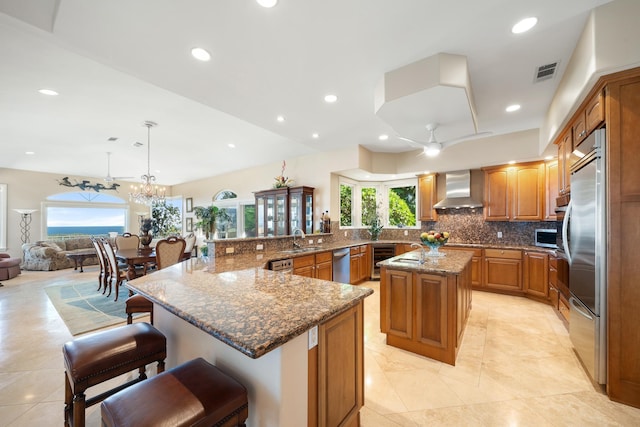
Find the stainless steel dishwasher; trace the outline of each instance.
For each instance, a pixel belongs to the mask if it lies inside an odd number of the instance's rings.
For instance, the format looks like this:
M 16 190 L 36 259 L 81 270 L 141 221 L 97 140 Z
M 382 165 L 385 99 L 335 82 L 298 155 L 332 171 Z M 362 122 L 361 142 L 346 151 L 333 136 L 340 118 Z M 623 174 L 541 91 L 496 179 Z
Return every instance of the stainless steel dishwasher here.
M 333 251 L 333 281 L 338 282 L 349 284 L 350 282 L 350 249 L 348 248 Z

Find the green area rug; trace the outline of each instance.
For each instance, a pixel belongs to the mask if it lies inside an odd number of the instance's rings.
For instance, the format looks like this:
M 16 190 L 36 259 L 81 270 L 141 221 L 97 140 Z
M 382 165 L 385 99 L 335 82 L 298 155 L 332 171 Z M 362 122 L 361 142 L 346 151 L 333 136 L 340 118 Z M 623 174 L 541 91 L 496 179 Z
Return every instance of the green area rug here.
M 46 293 L 73 336 L 120 323 L 126 322 L 125 303 L 128 296 L 128 288 L 120 285 L 118 301 L 114 301 L 115 295 L 108 297 L 97 290 L 97 280 L 87 283 L 68 284 L 51 286 L 45 288 Z

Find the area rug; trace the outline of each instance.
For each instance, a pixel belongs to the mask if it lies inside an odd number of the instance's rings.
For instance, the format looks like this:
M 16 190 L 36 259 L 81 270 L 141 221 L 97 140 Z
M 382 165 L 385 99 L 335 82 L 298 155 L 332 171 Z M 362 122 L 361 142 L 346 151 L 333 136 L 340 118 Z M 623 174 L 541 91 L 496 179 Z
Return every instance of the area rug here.
M 108 297 L 97 290 L 97 280 L 86 283 L 67 284 L 50 286 L 45 288 L 46 293 L 73 336 L 120 323 L 126 322 L 125 303 L 128 296 L 128 288 L 120 286 L 118 301 L 114 301 L 115 295 Z

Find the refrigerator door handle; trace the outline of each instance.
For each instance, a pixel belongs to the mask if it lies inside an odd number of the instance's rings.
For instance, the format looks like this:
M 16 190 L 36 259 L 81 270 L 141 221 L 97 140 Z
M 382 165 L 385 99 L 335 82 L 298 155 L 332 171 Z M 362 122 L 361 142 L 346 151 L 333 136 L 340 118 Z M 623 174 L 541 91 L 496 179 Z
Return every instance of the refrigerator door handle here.
M 571 254 L 569 249 L 568 238 L 568 227 L 569 219 L 571 214 L 572 206 L 572 201 L 569 201 L 563 220 L 562 229 L 562 238 L 563 248 L 569 264 L 571 263 Z
M 571 310 L 575 310 L 580 314 L 590 320 L 593 320 L 594 318 L 591 314 L 586 311 L 579 305 L 575 302 L 575 298 L 574 297 L 570 297 L 569 301 L 571 308 Z

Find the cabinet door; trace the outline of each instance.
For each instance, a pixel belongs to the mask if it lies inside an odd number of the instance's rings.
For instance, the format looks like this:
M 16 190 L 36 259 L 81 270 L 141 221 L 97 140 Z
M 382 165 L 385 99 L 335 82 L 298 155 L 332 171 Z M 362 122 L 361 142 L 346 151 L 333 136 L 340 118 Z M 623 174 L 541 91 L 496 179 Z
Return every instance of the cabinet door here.
M 556 161 L 546 162 L 545 180 L 546 184 L 545 186 L 546 190 L 545 203 L 545 210 L 544 221 L 556 221 L 557 219 L 555 211 L 556 205 L 556 199 L 558 196 L 558 162 Z
M 265 206 L 265 198 L 261 196 L 256 196 L 256 226 L 257 236 L 262 237 L 266 235 L 265 226 L 266 217 Z
M 509 187 L 509 172 L 508 168 L 500 168 L 502 169 L 485 170 L 485 205 L 484 212 L 485 220 L 492 221 L 509 221 L 509 216 L 510 194 Z
M 275 206 L 275 195 L 266 195 L 265 198 L 265 205 L 266 223 L 265 236 L 270 237 L 275 236 L 275 217 L 276 213 Z
M 276 210 L 275 235 L 279 236 L 283 236 L 289 234 L 288 226 L 287 221 L 287 194 L 285 193 L 283 194 L 277 194 L 275 198 Z
M 419 201 L 420 205 L 419 216 L 420 221 L 433 221 L 437 220 L 437 214 L 433 206 L 437 202 L 435 201 L 436 195 L 436 177 L 433 173 L 429 175 L 423 175 L 418 178 Z
M 604 98 L 603 93 L 604 92 L 600 91 L 592 98 L 586 106 L 585 113 L 586 128 L 588 134 L 600 126 L 604 121 Z
M 577 147 L 587 136 L 586 117 L 583 109 L 576 117 L 572 125 L 573 141 L 573 148 Z
M 539 221 L 543 219 L 544 183 L 544 163 L 536 164 L 524 165 L 514 168 L 513 175 L 513 202 L 511 220 L 535 221 Z
M 413 335 L 413 298 L 412 273 L 406 271 L 388 270 L 384 267 L 381 277 L 381 294 L 385 293 L 380 297 L 385 299 L 385 305 L 381 304 L 381 308 L 386 306 L 386 311 L 381 314 L 381 326 L 382 332 L 397 336 L 403 338 L 412 339 Z
M 515 250 L 485 249 L 484 281 L 487 288 L 505 291 L 522 291 L 522 266 L 521 251 Z
M 319 253 L 315 255 L 315 277 L 319 279 L 326 280 L 332 280 L 332 256 L 333 258 L 332 252 L 327 252 Z
M 309 425 L 328 426 L 352 426 L 359 425 L 359 412 L 364 403 L 364 359 L 363 305 L 362 301 L 356 306 L 318 326 L 318 371 L 317 409 L 318 417 L 317 424 L 311 421 Z
M 293 274 L 313 278 L 315 270 L 315 255 L 307 255 L 305 256 L 297 257 L 293 259 Z
M 353 252 L 350 257 L 350 284 L 355 284 L 359 282 L 361 273 L 360 272 L 360 257 L 359 253 L 354 255 Z
M 549 295 L 548 289 L 549 279 L 549 257 L 547 253 L 531 252 L 525 252 L 524 261 L 524 289 L 527 294 L 542 298 L 547 299 Z
M 415 309 L 416 323 L 416 329 L 415 340 L 420 343 L 444 349 L 448 348 L 449 344 L 449 335 L 446 327 L 450 324 L 447 318 L 448 313 L 455 313 L 455 305 L 449 308 L 449 299 L 447 282 L 447 278 L 444 276 L 425 274 L 418 274 L 416 277 L 416 284 L 415 297 L 416 305 Z
M 558 144 L 558 192 L 559 196 L 564 196 L 570 194 L 570 159 L 573 148 L 572 147 L 572 132 L 570 127 L 560 138 Z

